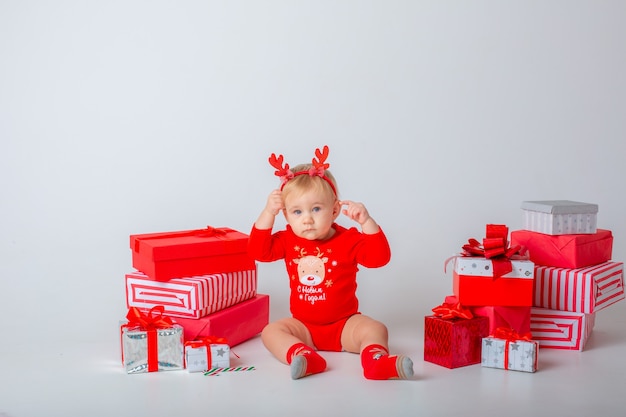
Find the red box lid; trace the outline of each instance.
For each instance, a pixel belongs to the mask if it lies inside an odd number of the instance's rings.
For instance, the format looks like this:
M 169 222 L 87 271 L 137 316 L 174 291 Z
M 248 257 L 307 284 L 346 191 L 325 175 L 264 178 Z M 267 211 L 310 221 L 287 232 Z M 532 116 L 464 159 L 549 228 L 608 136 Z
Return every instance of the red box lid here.
M 185 258 L 192 258 L 205 256 L 209 254 L 215 255 L 222 254 L 247 252 L 248 235 L 232 229 L 223 227 L 216 228 L 210 227 L 203 229 L 144 234 L 130 235 L 130 247 L 132 251 L 149 257 L 156 261 Z

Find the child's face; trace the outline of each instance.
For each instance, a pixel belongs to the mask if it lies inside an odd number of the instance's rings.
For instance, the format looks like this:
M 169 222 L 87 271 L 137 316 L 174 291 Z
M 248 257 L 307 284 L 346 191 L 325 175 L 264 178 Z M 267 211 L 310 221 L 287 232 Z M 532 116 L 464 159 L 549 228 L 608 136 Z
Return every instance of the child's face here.
M 309 240 L 324 240 L 330 238 L 334 233 L 332 226 L 340 211 L 340 206 L 338 200 L 325 194 L 313 191 L 306 191 L 302 194 L 296 193 L 291 193 L 284 199 L 285 209 L 284 213 L 287 221 L 296 235 Z

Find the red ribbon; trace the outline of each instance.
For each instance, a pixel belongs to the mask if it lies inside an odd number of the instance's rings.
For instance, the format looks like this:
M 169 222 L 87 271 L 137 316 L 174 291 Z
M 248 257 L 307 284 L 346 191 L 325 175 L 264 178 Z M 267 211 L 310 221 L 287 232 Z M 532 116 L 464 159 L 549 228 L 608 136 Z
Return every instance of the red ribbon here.
M 147 358 L 148 372 L 158 371 L 158 342 L 156 330 L 159 329 L 172 327 L 173 323 L 171 318 L 163 316 L 164 306 L 156 306 L 150 309 L 148 313 L 144 313 L 135 307 L 131 307 L 126 316 L 129 322 L 123 326 L 128 327 L 137 327 L 141 330 L 147 332 L 147 347 L 148 353 Z
M 171 232 L 159 234 L 143 235 L 137 235 L 134 246 L 134 251 L 139 252 L 140 241 L 145 240 L 150 240 L 165 239 L 185 237 L 197 237 L 201 238 L 214 237 L 227 241 L 232 239 L 227 235 L 235 230 L 227 228 L 215 228 L 211 226 L 208 226 L 204 229 L 200 229 L 177 232 Z
M 201 338 L 190 341 L 185 342 L 185 347 L 193 348 L 197 348 L 201 347 L 206 346 L 207 361 L 209 370 L 212 366 L 212 353 L 209 345 L 216 344 L 228 344 L 227 339 L 221 337 L 211 336 L 207 336 Z M 184 359 L 186 361 L 186 355 Z M 185 363 L 186 368 L 186 362 Z
M 434 315 L 443 319 L 453 319 L 458 318 L 465 319 L 469 319 L 473 318 L 473 315 L 469 309 L 462 307 L 460 303 L 453 304 L 444 302 L 444 303 L 432 309 Z
M 504 359 L 504 370 L 508 369 L 509 355 L 509 346 L 511 342 L 522 341 L 532 341 L 532 337 L 531 333 L 526 333 L 522 335 L 518 334 L 515 330 L 505 327 L 498 327 L 496 329 L 491 337 L 505 340 Z
M 477 240 L 472 238 L 468 240 L 467 244 L 463 245 L 463 256 L 483 256 L 488 259 L 492 259 L 494 279 L 512 272 L 512 268 L 511 257 L 516 254 L 521 254 L 523 250 L 522 246 L 518 245 L 509 248 L 507 237 L 508 237 L 508 227 L 504 225 L 487 224 L 486 229 L 486 236 L 481 243 Z

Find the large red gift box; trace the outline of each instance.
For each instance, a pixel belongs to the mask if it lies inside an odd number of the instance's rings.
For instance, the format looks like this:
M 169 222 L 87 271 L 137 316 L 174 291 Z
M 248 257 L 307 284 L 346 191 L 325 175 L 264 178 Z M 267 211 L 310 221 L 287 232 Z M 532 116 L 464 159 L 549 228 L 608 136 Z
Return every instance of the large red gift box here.
M 218 337 L 226 339 L 230 346 L 234 346 L 250 339 L 260 333 L 269 322 L 269 296 L 264 294 L 257 294 L 257 296 L 251 299 L 240 303 L 198 319 L 176 318 L 175 321 L 183 327 L 184 337 L 184 341 L 191 341 L 205 337 Z
M 598 264 L 610 260 L 612 255 L 613 238 L 611 230 L 597 229 L 596 233 L 588 234 L 576 234 L 552 235 L 526 230 L 511 231 L 511 244 L 520 245 L 526 248 L 531 261 L 538 265 L 568 268 L 578 268 Z
M 130 235 L 130 247 L 132 251 L 132 266 L 154 280 L 161 281 L 177 278 L 249 269 L 253 268 L 254 260 L 248 256 L 247 249 L 248 235 L 228 228 L 216 228 L 209 227 L 205 229 L 145 234 Z
M 451 369 L 481 363 L 481 348 L 482 338 L 489 334 L 489 320 L 485 317 L 475 317 L 468 319 L 456 318 L 446 319 L 432 315 L 425 317 L 424 344 L 424 360 Z
M 454 263 L 453 278 L 453 292 L 462 306 L 532 306 L 534 263 L 526 259 L 511 259 L 512 271 L 499 277 L 494 277 L 493 261 L 484 257 L 466 256 L 457 256 Z
M 538 341 L 540 348 L 546 348 L 582 351 L 592 332 L 595 322 L 595 313 L 588 314 L 533 307 L 531 310 L 531 332 L 534 340 Z
M 138 272 L 126 274 L 126 299 L 128 307 L 136 307 L 145 312 L 156 305 L 164 306 L 164 314 L 175 317 L 182 317 L 199 318 L 254 297 L 257 293 L 257 286 L 256 265 L 253 263 L 253 268 L 248 270 L 181 278 L 175 278 L 165 282 L 154 281 L 144 274 Z
M 589 267 L 572 269 L 543 266 L 535 266 L 535 286 L 533 306 L 559 310 L 586 313 L 593 313 L 609 306 L 625 298 L 624 289 L 623 263 L 611 261 Z

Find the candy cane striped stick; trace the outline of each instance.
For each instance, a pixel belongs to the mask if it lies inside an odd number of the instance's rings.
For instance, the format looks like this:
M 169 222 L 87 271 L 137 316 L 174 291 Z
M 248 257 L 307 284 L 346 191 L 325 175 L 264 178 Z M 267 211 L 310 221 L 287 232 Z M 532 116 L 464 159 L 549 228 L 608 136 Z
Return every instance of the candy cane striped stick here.
M 217 368 L 213 368 L 205 372 L 204 373 L 205 376 L 219 376 L 220 373 L 225 372 L 249 371 L 251 371 L 257 369 L 253 366 L 249 366 L 247 367 L 233 367 Z

